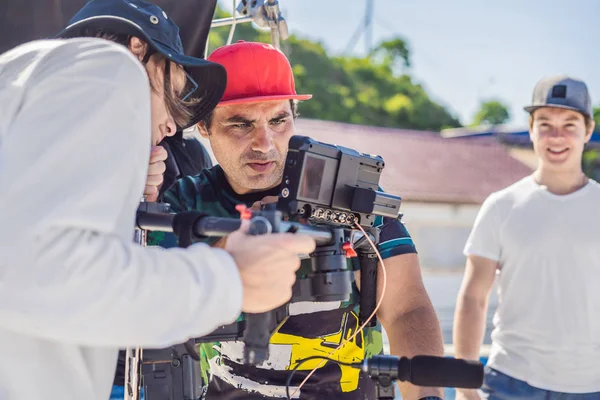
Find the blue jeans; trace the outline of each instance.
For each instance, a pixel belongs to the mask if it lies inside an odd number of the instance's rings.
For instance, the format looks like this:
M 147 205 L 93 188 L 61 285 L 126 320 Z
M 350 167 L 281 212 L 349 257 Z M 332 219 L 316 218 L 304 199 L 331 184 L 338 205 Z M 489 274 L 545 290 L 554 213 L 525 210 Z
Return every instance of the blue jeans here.
M 484 382 L 481 389 L 487 396 L 487 400 L 600 400 L 600 392 L 579 394 L 556 392 L 533 387 L 523 381 L 511 377 L 486 365 L 485 370 Z
M 110 400 L 120 400 L 124 398 L 124 387 L 122 386 L 113 385 L 112 391 L 111 393 Z
M 111 395 L 109 400 L 123 400 L 124 398 L 124 387 L 122 386 L 113 385 Z M 139 399 L 143 400 L 144 398 L 143 388 L 142 388 Z

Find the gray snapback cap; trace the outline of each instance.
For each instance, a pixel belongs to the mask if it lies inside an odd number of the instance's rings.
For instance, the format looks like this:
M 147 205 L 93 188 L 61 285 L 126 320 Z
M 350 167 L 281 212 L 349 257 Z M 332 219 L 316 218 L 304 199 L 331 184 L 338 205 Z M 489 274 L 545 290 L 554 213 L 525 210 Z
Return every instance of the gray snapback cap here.
M 591 99 L 586 85 L 583 81 L 564 75 L 558 75 L 544 78 L 539 81 L 534 88 L 531 105 L 524 107 L 525 111 L 530 113 L 539 108 L 546 107 L 551 107 L 567 109 L 577 111 L 592 119 L 593 114 Z

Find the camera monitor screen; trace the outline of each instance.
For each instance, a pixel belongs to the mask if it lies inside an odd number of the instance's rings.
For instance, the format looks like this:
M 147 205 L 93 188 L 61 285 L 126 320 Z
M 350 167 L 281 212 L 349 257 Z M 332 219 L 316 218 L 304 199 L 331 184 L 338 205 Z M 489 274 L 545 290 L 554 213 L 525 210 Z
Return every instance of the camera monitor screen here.
M 335 179 L 339 160 L 318 155 L 307 153 L 303 164 L 302 179 L 299 186 L 298 193 L 298 199 L 305 201 L 326 205 L 330 204 L 335 186 Z

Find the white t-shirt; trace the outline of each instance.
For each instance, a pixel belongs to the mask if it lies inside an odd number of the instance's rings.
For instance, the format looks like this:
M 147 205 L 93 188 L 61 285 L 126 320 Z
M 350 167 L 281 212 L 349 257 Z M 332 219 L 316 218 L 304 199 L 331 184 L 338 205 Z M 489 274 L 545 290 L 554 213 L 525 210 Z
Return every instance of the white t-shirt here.
M 105 400 L 109 398 L 119 349 L 129 346 L 162 347 L 207 334 L 219 326 L 233 322 L 241 313 L 242 287 L 238 271 L 231 257 L 225 251 L 198 244 L 186 249 L 143 248 L 133 243 L 135 213 L 145 184 L 150 152 L 150 85 L 143 66 L 123 47 L 101 39 L 37 40 L 0 55 L 0 400 Z
M 578 191 L 567 195 L 555 195 L 536 183 L 531 175 L 509 187 L 490 196 L 483 204 L 465 248 L 465 255 L 477 255 L 499 262 L 498 306 L 493 320 L 495 328 L 492 333 L 492 343 L 489 365 L 513 377 L 543 389 L 571 393 L 600 392 L 600 185 L 592 180 Z

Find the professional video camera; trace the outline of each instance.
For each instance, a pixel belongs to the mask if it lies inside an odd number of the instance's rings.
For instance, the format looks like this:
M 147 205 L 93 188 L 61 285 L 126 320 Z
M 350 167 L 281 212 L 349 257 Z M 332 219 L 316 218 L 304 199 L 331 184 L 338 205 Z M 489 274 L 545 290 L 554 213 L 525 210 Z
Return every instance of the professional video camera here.
M 352 292 L 353 270 L 361 268 L 360 324 L 364 324 L 375 310 L 377 281 L 377 255 L 364 234 L 376 245 L 379 239 L 377 217 L 399 218 L 400 197 L 384 193 L 379 189 L 379 179 L 385 163 L 381 157 L 360 153 L 352 149 L 319 142 L 305 136 L 293 136 L 290 141 L 278 202 L 259 211 L 249 211 L 243 205 L 238 208 L 242 218 L 250 219 L 249 234 L 267 234 L 277 232 L 303 233 L 312 236 L 318 245 L 310 256 L 312 271 L 305 278 L 297 279 L 290 302 L 309 301 L 348 301 Z M 221 327 L 207 335 L 167 349 L 155 350 L 144 349 L 142 367 L 143 383 L 146 400 L 177 400 L 198 399 L 201 395 L 199 356 L 194 349 L 195 344 L 206 342 L 244 341 L 244 363 L 259 364 L 268 357 L 269 338 L 288 317 L 288 304 L 270 312 L 259 314 L 245 314 L 235 323 Z M 186 247 L 196 240 L 208 237 L 226 236 L 240 227 L 240 219 L 214 217 L 196 211 L 173 214 L 155 211 L 157 206 L 150 203 L 142 203 L 137 216 L 137 225 L 140 230 L 172 231 L 178 236 L 180 246 Z M 382 361 L 374 357 L 369 366 L 377 365 Z M 366 371 L 381 371 L 380 367 Z M 369 323 L 377 323 L 374 317 Z
M 378 230 L 375 225 L 377 216 L 398 217 L 401 201 L 400 197 L 386 194 L 379 190 L 379 180 L 384 164 L 382 157 L 364 154 L 348 148 L 322 143 L 303 136 L 293 136 L 290 141 L 278 203 L 273 207 L 250 213 L 242 206 L 239 210 L 243 217 L 250 217 L 249 234 L 267 234 L 273 232 L 291 232 L 307 234 L 313 237 L 318 245 L 310 257 L 313 271 L 294 285 L 291 302 L 306 301 L 348 301 L 352 292 L 353 267 L 347 260 L 352 258 L 361 265 L 361 287 L 360 322 L 364 323 L 374 310 L 376 302 L 377 259 L 374 251 L 355 224 L 360 224 L 374 244 L 378 243 Z M 288 317 L 287 304 L 275 310 L 261 314 L 244 314 L 240 321 L 220 328 L 210 334 L 173 348 L 161 350 L 145 350 L 143 363 L 145 386 L 153 384 L 152 370 L 160 377 L 159 369 L 180 368 L 185 374 L 198 367 L 199 357 L 194 350 L 194 343 L 241 340 L 245 343 L 244 358 L 245 363 L 257 364 L 268 358 L 269 338 Z M 137 219 L 138 229 L 143 230 L 172 231 L 177 235 L 181 246 L 186 247 L 196 239 L 226 235 L 239 228 L 241 222 L 237 219 L 208 216 L 200 212 L 186 212 L 175 215 L 165 212 L 165 204 L 158 213 L 157 204 L 141 203 Z M 195 398 L 192 392 L 184 398 Z
M 363 154 L 350 149 L 319 142 L 305 136 L 293 136 L 290 141 L 280 192 L 280 197 L 274 209 L 267 209 L 252 213 L 252 221 L 257 233 L 282 232 L 296 232 L 311 235 L 317 242 L 317 248 L 310 256 L 313 272 L 303 279 L 298 279 L 293 289 L 291 302 L 310 301 L 348 301 L 352 292 L 353 273 L 347 259 L 356 258 L 365 271 L 361 297 L 365 302 L 361 304 L 361 323 L 365 322 L 375 308 L 377 259 L 374 251 L 364 237 L 359 242 L 357 238 L 362 234 L 355 225 L 359 223 L 370 236 L 375 245 L 378 241 L 378 230 L 375 225 L 376 216 L 398 217 L 401 198 L 379 191 L 379 180 L 384 164 L 382 157 Z M 258 363 L 268 357 L 268 338 L 286 317 L 286 306 L 263 316 L 247 315 L 244 321 L 223 327 L 197 341 L 213 342 L 244 339 L 246 346 L 247 362 Z M 269 327 L 269 332 L 263 331 L 260 338 L 242 334 L 251 322 L 263 327 Z M 250 339 L 262 340 L 260 344 Z

